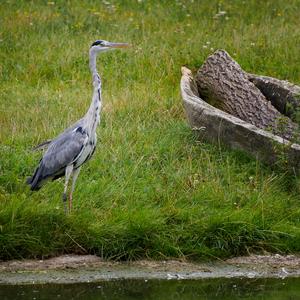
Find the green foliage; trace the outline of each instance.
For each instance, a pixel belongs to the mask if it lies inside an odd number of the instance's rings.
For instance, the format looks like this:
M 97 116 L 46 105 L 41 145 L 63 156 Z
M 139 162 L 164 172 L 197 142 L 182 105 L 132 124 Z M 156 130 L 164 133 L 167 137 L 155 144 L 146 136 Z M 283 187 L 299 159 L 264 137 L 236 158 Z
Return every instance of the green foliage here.
M 244 154 L 197 141 L 186 122 L 179 92 L 180 68 L 184 64 L 195 70 L 215 48 L 225 48 L 247 71 L 276 77 L 296 82 L 300 75 L 299 48 L 300 37 L 298 9 L 299 1 L 247 1 L 247 8 L 242 1 L 185 1 L 1 1 L 0 6 L 0 112 L 0 259 L 31 257 L 45 257 L 66 253 L 94 253 L 105 258 L 122 259 L 185 257 L 195 259 L 239 255 L 254 251 L 300 251 L 300 232 L 299 181 L 297 177 L 269 169 Z M 54 136 L 83 115 L 87 108 L 91 97 L 91 80 L 88 68 L 88 47 L 97 38 L 131 43 L 132 49 L 103 54 L 98 61 L 103 81 L 104 106 L 99 133 L 99 146 L 93 159 L 82 169 L 74 196 L 74 212 L 69 216 L 64 215 L 61 201 L 62 181 L 50 183 L 38 192 L 30 193 L 24 179 L 32 173 L 41 155 L 30 150 L 35 145 Z M 220 11 L 226 11 L 225 15 L 215 16 Z

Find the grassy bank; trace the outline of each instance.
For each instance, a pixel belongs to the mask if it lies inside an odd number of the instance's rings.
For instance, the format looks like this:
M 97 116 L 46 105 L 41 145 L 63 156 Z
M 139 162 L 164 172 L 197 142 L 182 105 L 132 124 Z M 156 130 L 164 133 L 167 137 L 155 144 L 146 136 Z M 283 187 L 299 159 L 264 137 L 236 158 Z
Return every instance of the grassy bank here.
M 121 259 L 184 257 L 194 259 L 238 255 L 260 250 L 291 252 L 300 251 L 300 179 L 277 168 L 271 170 L 245 154 L 197 141 L 186 122 L 179 92 L 180 68 L 183 64 L 195 70 L 215 48 L 225 48 L 247 71 L 276 77 L 299 83 L 300 67 L 299 48 L 300 40 L 299 17 L 300 2 L 295 0 L 283 1 L 204 1 L 121 1 L 53 1 L 1 1 L 0 6 L 0 127 L 0 259 L 49 256 L 64 253 L 95 253 L 106 258 Z M 30 193 L 24 179 L 32 173 L 41 153 L 31 153 L 31 147 L 46 139 L 52 138 L 85 113 L 91 98 L 91 80 L 88 68 L 88 49 L 91 42 L 98 38 L 131 43 L 133 49 L 103 54 L 98 60 L 98 67 L 103 79 L 104 108 L 98 133 L 100 142 L 94 158 L 84 167 L 80 175 L 74 197 L 75 210 L 71 216 L 64 216 L 61 200 L 63 181 L 50 183 L 37 193 Z M 225 15 L 214 18 L 218 11 L 226 11 Z

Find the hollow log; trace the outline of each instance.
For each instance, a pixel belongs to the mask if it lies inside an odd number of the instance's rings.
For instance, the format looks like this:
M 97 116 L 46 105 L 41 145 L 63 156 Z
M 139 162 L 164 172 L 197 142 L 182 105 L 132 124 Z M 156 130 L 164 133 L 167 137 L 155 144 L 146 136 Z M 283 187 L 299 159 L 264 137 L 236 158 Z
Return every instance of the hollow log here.
M 274 107 L 281 113 L 289 117 L 293 120 L 295 113 L 300 110 L 300 87 L 287 81 L 274 78 L 273 77 L 263 76 L 248 73 L 247 76 L 250 81 L 260 90 L 267 100 L 271 102 Z
M 250 81 L 247 73 L 242 70 L 238 63 L 234 61 L 226 51 L 218 49 L 215 53 L 209 56 L 203 65 L 198 71 L 196 75 L 196 81 L 199 91 L 200 97 L 212 105 L 257 127 L 271 132 L 286 139 L 291 140 L 294 136 L 298 126 L 287 117 L 280 113 L 254 84 Z
M 200 97 L 197 86 L 191 71 L 183 66 L 181 70 L 182 74 L 180 86 L 182 98 L 188 121 L 191 127 L 197 134 L 199 139 L 218 144 L 228 145 L 230 148 L 242 150 L 259 159 L 265 163 L 272 165 L 283 158 L 283 153 L 289 167 L 291 167 L 296 173 L 300 172 L 300 145 L 291 143 L 291 142 L 273 134 L 268 131 L 260 129 L 253 125 L 244 121 L 209 104 Z

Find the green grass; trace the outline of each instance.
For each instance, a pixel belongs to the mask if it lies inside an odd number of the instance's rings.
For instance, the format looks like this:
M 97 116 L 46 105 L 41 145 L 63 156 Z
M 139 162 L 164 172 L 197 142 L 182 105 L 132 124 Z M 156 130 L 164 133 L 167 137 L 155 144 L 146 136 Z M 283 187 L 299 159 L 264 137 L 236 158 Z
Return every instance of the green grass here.
M 247 71 L 276 77 L 299 83 L 300 67 L 299 47 L 300 41 L 299 16 L 300 0 L 246 1 L 108 1 L 0 1 L 0 142 L 0 259 L 53 256 L 64 253 L 93 253 L 108 259 L 123 259 L 185 257 L 190 259 L 221 258 L 257 251 L 300 252 L 300 219 L 299 178 L 276 169 L 271 169 L 242 153 L 198 141 L 186 122 L 179 89 L 180 67 L 184 64 L 195 71 L 215 48 L 226 49 Z M 64 215 L 61 200 L 63 181 L 50 183 L 38 192 L 32 193 L 24 183 L 27 176 L 33 172 L 41 154 L 31 152 L 31 147 L 46 139 L 52 138 L 85 113 L 91 98 L 91 80 L 88 68 L 88 51 L 90 43 L 99 38 L 113 41 L 128 42 L 133 45 L 132 49 L 102 54 L 98 61 L 98 68 L 102 76 L 104 105 L 101 124 L 98 130 L 99 146 L 93 158 L 81 171 L 74 197 L 74 212 L 69 216 Z M 228 13 L 217 19 L 212 18 L 221 9 Z

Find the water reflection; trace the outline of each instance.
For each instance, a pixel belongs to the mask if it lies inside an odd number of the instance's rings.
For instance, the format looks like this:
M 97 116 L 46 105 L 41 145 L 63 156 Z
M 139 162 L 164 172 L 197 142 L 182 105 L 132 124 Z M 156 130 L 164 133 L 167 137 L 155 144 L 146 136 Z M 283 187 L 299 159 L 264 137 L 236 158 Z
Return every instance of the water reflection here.
M 204 299 L 208 300 L 215 299 L 231 300 L 236 299 L 257 299 L 261 300 L 266 299 L 271 300 L 300 299 L 300 278 L 288 278 L 283 280 L 279 279 L 234 279 L 192 280 L 127 280 L 109 281 L 90 284 L 47 285 L 7 286 L 0 286 L 0 300 L 22 299 L 26 300 L 51 299 L 65 299 L 69 300 L 73 299 L 98 300 L 102 299 L 113 300 L 121 299 L 125 300 L 134 299 L 151 299 L 155 300 L 176 299 L 184 300 L 199 299 Z

